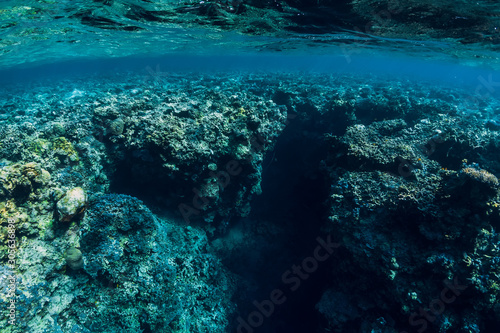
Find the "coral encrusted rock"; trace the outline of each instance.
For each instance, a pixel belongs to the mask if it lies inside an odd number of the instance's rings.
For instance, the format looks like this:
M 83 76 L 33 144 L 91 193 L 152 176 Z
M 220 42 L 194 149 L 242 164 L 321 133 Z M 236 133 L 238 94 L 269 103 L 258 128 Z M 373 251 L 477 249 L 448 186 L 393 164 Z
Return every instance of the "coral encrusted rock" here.
M 60 216 L 61 221 L 65 222 L 73 220 L 76 217 L 83 213 L 85 209 L 87 198 L 84 190 L 79 187 L 68 190 L 65 195 L 57 202 L 57 209 Z

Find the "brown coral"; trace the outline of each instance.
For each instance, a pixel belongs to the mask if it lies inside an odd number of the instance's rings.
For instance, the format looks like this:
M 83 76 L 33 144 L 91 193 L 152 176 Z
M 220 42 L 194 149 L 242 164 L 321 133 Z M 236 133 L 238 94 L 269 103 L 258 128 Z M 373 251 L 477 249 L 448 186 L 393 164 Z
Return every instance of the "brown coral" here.
M 490 187 L 497 188 L 500 184 L 498 179 L 496 176 L 489 172 L 483 169 L 478 169 L 470 167 L 466 167 L 461 170 L 463 173 L 472 179 L 480 183 L 482 183 L 489 186 Z

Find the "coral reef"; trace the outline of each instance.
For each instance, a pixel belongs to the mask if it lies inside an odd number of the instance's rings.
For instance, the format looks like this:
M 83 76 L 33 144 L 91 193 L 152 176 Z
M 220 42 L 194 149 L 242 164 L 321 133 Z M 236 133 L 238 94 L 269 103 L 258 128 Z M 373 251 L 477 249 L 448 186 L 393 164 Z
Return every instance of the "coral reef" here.
M 257 281 L 265 285 L 291 268 L 290 264 L 320 231 L 331 235 L 341 244 L 311 283 L 276 314 L 283 313 L 307 300 L 309 309 L 322 318 L 314 328 L 333 331 L 405 330 L 418 309 L 440 297 L 443 288 L 455 287 L 456 295 L 433 325 L 440 329 L 467 330 L 474 327 L 483 328 L 500 316 L 496 302 L 500 283 L 497 276 L 500 209 L 498 152 L 500 147 L 499 132 L 486 126 L 499 102 L 492 97 L 471 108 L 465 90 L 374 76 L 276 73 L 172 74 L 162 80 L 144 81 L 143 75 L 131 73 L 37 85 L 29 89 L 15 85 L 8 87 L 1 103 L 6 111 L 0 122 L 0 274 L 16 276 L 16 326 L 8 325 L 6 316 L 0 317 L 1 332 L 141 332 L 231 332 L 237 318 L 251 312 Z M 8 239 L 15 238 L 16 265 L 10 270 Z M 268 322 L 269 329 L 292 329 L 298 319 L 290 319 L 290 323 Z M 1 299 L 8 299 L 8 285 L 2 281 Z
M 356 125 L 349 127 L 344 136 L 330 136 L 331 150 L 326 165 L 332 181 L 330 222 L 325 229 L 341 238 L 355 265 L 340 265 L 333 269 L 336 276 L 369 275 L 370 281 L 362 278 L 354 285 L 336 286 L 325 293 L 317 308 L 328 318 L 330 327 L 343 327 L 347 330 L 360 317 L 364 318 L 361 326 L 374 328 L 382 313 L 385 321 L 383 329 L 389 329 L 389 322 L 399 322 L 399 329 L 407 329 L 404 325 L 422 329 L 428 325 L 427 319 L 418 310 L 424 304 L 434 304 L 441 291 L 451 284 L 460 286 L 453 303 L 439 311 L 431 306 L 426 311 L 433 316 L 439 313 L 442 319 L 433 323 L 439 330 L 465 330 L 469 327 L 482 327 L 493 318 L 486 313 L 477 310 L 477 305 L 496 311 L 490 297 L 496 298 L 495 287 L 484 289 L 480 296 L 471 290 L 484 283 L 490 262 L 481 273 L 473 265 L 474 260 L 489 262 L 490 256 L 495 256 L 493 248 L 485 249 L 481 239 L 489 236 L 495 242 L 499 198 L 498 181 L 494 175 L 475 164 L 467 165 L 466 160 L 483 160 L 480 155 L 493 153 L 488 149 L 498 143 L 498 136 L 491 133 L 480 138 L 481 143 L 463 142 L 448 124 L 459 120 L 453 115 L 442 116 L 436 115 L 431 122 L 414 122 L 413 126 L 399 121 L 388 127 L 387 122 L 374 122 L 368 126 Z M 462 133 L 472 132 L 480 123 L 469 119 L 461 128 Z M 331 308 L 335 302 L 349 302 L 350 312 L 346 314 L 345 309 Z M 489 274 L 489 286 L 495 286 L 499 280 Z M 499 168 L 492 159 L 486 166 Z M 361 293 L 374 296 L 360 297 Z M 437 135 L 433 128 L 440 128 Z M 465 160 L 457 163 L 460 156 Z M 471 314 L 465 318 L 463 312 Z

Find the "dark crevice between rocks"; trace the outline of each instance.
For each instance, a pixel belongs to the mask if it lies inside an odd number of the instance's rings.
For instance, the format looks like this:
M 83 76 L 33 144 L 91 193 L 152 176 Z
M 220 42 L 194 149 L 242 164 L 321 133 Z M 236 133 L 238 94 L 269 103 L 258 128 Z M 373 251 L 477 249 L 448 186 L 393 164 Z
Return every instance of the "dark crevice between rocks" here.
M 296 265 L 300 265 L 305 258 L 313 256 L 319 237 L 326 238 L 320 229 L 326 223 L 329 211 L 327 203 L 330 190 L 329 183 L 320 166 L 327 156 L 329 142 L 325 140 L 325 133 L 343 133 L 348 123 L 344 116 L 330 112 L 323 113 L 307 103 L 295 106 L 296 117 L 290 119 L 287 126 L 278 139 L 273 150 L 267 152 L 262 165 L 262 194 L 252 198 L 252 210 L 250 216 L 244 219 L 232 218 L 229 222 L 228 232 L 240 225 L 247 225 L 245 240 L 231 250 L 223 246 L 220 251 L 225 266 L 244 280 L 235 298 L 238 308 L 231 332 L 237 331 L 237 317 L 247 318 L 255 309 L 254 301 L 265 301 L 269 299 L 269 293 L 276 288 L 282 290 L 287 300 L 274 308 L 270 316 L 252 332 L 314 332 L 322 326 L 322 319 L 315 307 L 332 278 L 332 258 L 318 264 L 318 268 L 304 279 L 291 272 L 287 281 L 282 276 Z M 115 164 L 115 170 L 110 176 L 112 183 L 111 192 L 129 194 L 142 200 L 155 214 L 159 209 L 177 211 L 177 206 L 180 202 L 192 200 L 190 196 L 180 197 L 182 193 L 190 193 L 194 182 L 170 179 L 156 154 L 152 148 L 147 156 L 127 151 Z M 298 289 L 292 291 L 290 287 L 299 281 Z M 238 179 L 244 182 L 248 175 L 241 174 Z M 195 174 L 194 170 L 187 170 L 191 174 Z
M 187 196 L 193 186 L 193 182 L 187 181 L 176 180 L 168 174 L 168 170 L 162 167 L 162 163 L 157 157 L 154 151 L 143 149 L 144 153 L 139 152 L 141 151 L 126 152 L 121 161 L 116 163 L 114 173 L 108 176 L 111 181 L 110 192 L 125 194 L 138 198 L 142 201 L 156 214 L 167 211 L 176 212 L 179 204 L 185 201 L 190 202 L 191 198 Z
M 110 191 L 116 193 L 126 194 L 137 198 L 144 202 L 152 212 L 162 217 L 173 219 L 172 223 L 187 224 L 204 228 L 207 227 L 206 217 L 215 212 L 219 206 L 228 205 L 238 194 L 240 187 L 232 183 L 243 182 L 250 188 L 248 179 L 252 170 L 244 161 L 241 162 L 242 172 L 231 179 L 231 183 L 220 192 L 220 196 L 216 198 L 205 198 L 199 199 L 198 194 L 203 185 L 205 180 L 210 179 L 215 173 L 206 168 L 202 172 L 204 160 L 188 165 L 178 165 L 179 170 L 173 171 L 163 166 L 165 162 L 158 156 L 164 152 L 156 151 L 154 147 L 125 152 L 114 165 L 114 171 L 107 176 L 111 180 Z M 211 226 L 221 227 L 229 222 L 236 213 L 230 212 L 225 216 L 221 216 L 216 212 Z M 218 161 L 219 171 L 224 170 L 230 161 L 235 161 L 229 156 L 223 156 Z M 195 202 L 201 205 L 207 204 L 208 210 L 195 210 Z M 180 205 L 184 206 L 182 211 Z
M 275 289 L 280 289 L 286 298 L 284 303 L 275 306 L 268 318 L 264 317 L 263 324 L 251 328 L 255 332 L 288 332 L 315 332 L 320 326 L 321 320 L 315 307 L 330 279 L 331 259 L 320 263 L 317 269 L 305 279 L 297 279 L 298 288 L 292 291 L 294 273 L 290 273 L 287 278 L 283 278 L 283 274 L 292 269 L 293 265 L 301 265 L 302 260 L 313 255 L 314 250 L 318 244 L 317 237 L 324 237 L 320 229 L 325 222 L 328 214 L 328 208 L 325 204 L 329 193 L 329 186 L 320 168 L 321 162 L 326 156 L 326 143 L 322 137 L 320 121 L 305 121 L 298 119 L 291 122 L 280 136 L 273 151 L 268 152 L 263 164 L 262 183 L 262 194 L 252 201 L 252 211 L 245 223 L 253 225 L 254 230 L 249 237 L 256 237 L 249 247 L 243 246 L 225 260 L 226 266 L 246 281 L 236 300 L 238 311 L 231 332 L 236 332 L 241 322 L 238 317 L 246 321 L 249 315 L 256 310 L 254 301 L 261 303 L 270 299 L 270 292 Z M 279 230 L 279 232 L 266 234 L 262 229 Z M 249 332 L 247 328 L 240 327 L 240 332 Z
M 142 333 L 152 333 L 153 331 L 151 329 L 150 325 L 147 323 L 141 322 L 140 327 L 142 331 Z

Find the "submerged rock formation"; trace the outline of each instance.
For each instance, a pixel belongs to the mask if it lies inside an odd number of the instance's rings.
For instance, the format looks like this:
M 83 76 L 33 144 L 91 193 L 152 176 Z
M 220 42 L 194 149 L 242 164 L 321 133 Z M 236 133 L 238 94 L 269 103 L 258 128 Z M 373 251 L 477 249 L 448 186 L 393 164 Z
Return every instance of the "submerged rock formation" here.
M 244 73 L 173 75 L 158 81 L 132 74 L 60 83 L 30 88 L 11 86 L 1 103 L 8 112 L 0 125 L 0 238 L 16 240 L 15 265 L 9 267 L 10 253 L 6 242 L 0 246 L 1 273 L 16 278 L 15 298 L 18 305 L 16 326 L 8 325 L 8 317 L 0 317 L 1 331 L 124 332 L 212 332 L 235 331 L 240 324 L 257 329 L 371 331 L 393 332 L 423 327 L 422 318 L 440 318 L 425 324 L 443 330 L 487 329 L 500 315 L 495 301 L 498 296 L 498 227 L 500 219 L 498 176 L 499 132 L 484 125 L 493 118 L 499 103 L 493 97 L 483 98 L 473 105 L 468 90 L 372 76 L 311 74 L 268 74 Z M 269 320 L 255 305 L 267 304 L 269 297 L 276 302 Z M 8 286 L 2 281 L 2 299 L 7 299 Z

